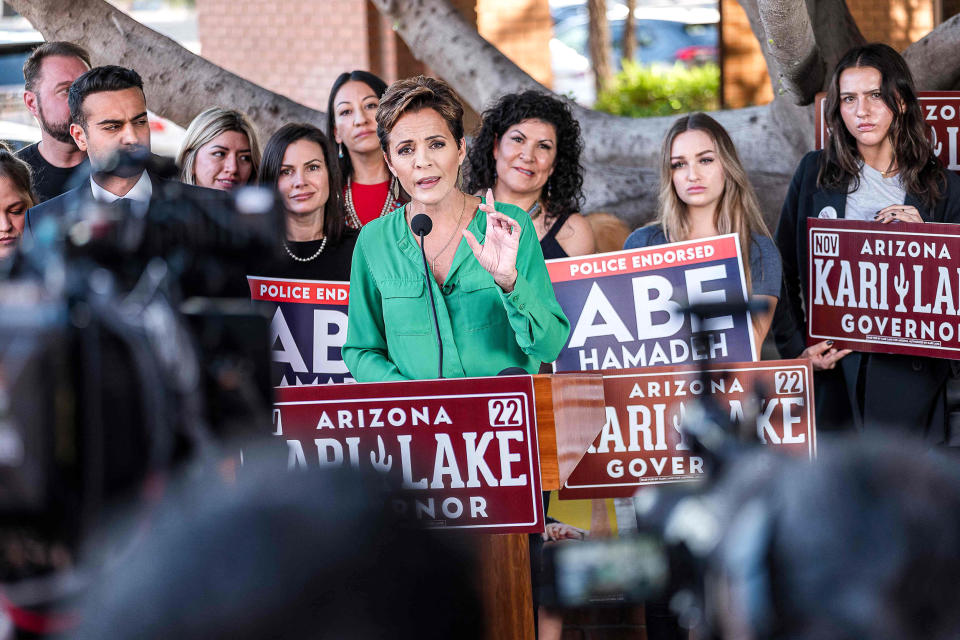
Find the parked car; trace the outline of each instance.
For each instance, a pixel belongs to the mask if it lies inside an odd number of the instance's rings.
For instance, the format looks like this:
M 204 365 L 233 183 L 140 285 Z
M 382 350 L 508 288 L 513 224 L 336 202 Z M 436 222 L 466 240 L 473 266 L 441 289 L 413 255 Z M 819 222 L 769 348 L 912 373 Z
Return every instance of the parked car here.
M 688 64 L 699 64 L 718 59 L 718 30 L 719 12 L 712 7 L 640 7 L 634 12 L 637 47 L 634 60 L 646 64 L 672 64 L 679 61 Z M 555 92 L 574 95 L 577 101 L 589 106 L 595 101 L 593 73 L 589 57 L 588 18 L 585 13 L 570 10 L 560 15 L 565 16 L 554 26 L 554 42 L 550 43 Z M 626 12 L 625 6 L 615 4 L 607 13 L 611 39 L 611 66 L 616 71 L 621 68 Z

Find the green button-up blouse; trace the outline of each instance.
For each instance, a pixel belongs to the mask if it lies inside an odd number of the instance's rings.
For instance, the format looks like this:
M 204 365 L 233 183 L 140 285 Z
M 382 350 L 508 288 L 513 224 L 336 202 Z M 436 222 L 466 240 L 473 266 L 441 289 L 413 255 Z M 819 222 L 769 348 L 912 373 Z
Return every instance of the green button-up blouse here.
M 505 294 L 476 259 L 465 239 L 461 239 L 445 282 L 441 287 L 431 275 L 430 284 L 433 290 L 443 348 L 443 377 L 490 376 L 512 366 L 535 374 L 541 363 L 555 360 L 569 336 L 569 323 L 556 299 L 533 224 L 525 211 L 511 204 L 495 203 L 496 210 L 520 222 L 521 232 L 516 267 L 519 274 L 513 291 Z M 437 373 L 438 353 L 419 243 L 406 223 L 404 206 L 392 213 L 366 224 L 360 232 L 352 262 L 347 338 L 341 352 L 347 366 L 357 382 L 435 378 Z M 478 209 L 467 227 L 482 244 L 485 235 L 486 214 Z

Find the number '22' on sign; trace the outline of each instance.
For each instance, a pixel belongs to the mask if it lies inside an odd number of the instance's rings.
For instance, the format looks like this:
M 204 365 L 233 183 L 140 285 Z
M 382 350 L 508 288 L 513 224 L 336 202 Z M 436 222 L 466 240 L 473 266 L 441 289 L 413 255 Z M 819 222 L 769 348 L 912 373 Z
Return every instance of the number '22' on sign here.
M 493 427 L 511 427 L 522 426 L 522 408 L 520 400 L 516 398 L 508 398 L 504 399 L 492 399 L 488 401 L 489 424 Z

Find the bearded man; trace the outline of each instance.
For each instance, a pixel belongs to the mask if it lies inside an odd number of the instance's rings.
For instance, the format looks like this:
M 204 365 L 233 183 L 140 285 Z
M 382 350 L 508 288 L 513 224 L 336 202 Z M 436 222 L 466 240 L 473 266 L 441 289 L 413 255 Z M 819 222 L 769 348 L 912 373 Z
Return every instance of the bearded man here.
M 73 81 L 91 68 L 89 54 L 85 49 L 73 43 L 60 41 L 45 43 L 36 48 L 24 64 L 23 71 L 25 81 L 24 102 L 27 108 L 39 123 L 41 130 L 41 141 L 20 150 L 17 155 L 31 166 L 35 191 L 38 201 L 42 202 L 63 193 L 77 185 L 70 184 L 70 179 L 75 172 L 86 173 L 86 152 L 79 148 L 70 133 L 71 118 L 68 103 L 68 92 Z

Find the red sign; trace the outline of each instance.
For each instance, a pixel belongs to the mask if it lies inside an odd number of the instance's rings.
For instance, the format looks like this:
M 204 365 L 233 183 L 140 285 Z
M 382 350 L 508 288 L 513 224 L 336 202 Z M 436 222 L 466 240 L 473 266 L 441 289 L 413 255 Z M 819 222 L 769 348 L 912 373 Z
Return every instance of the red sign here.
M 375 470 L 395 480 L 405 496 L 394 501 L 394 508 L 431 526 L 455 529 L 475 529 L 490 533 L 542 533 L 544 525 L 532 376 L 497 377 L 277 388 L 273 415 L 274 434 L 288 442 L 288 467 L 343 466 Z
M 704 240 L 697 240 L 658 246 L 552 260 L 547 262 L 548 270 L 552 283 L 586 279 L 604 275 L 629 274 L 662 269 L 664 267 L 701 264 L 732 258 L 739 259 L 738 239 L 736 235 L 731 234 Z
M 960 256 L 960 225 L 929 223 L 881 223 L 849 220 L 832 220 L 809 218 L 808 223 L 808 343 L 813 344 L 830 338 L 840 347 L 860 351 L 892 353 L 960 359 L 960 272 L 957 267 Z
M 960 172 L 960 165 L 958 153 L 958 126 L 960 126 L 960 92 L 919 92 L 917 97 L 924 115 L 926 125 L 929 127 L 929 137 L 936 156 L 948 170 Z M 830 134 L 825 121 L 825 93 L 819 93 L 816 98 L 815 113 L 815 126 L 816 132 L 815 149 L 823 149 Z
M 816 453 L 816 438 L 811 384 L 812 370 L 808 360 L 783 360 L 751 363 L 720 363 L 711 365 L 712 380 L 705 386 L 696 367 L 684 366 L 633 369 L 603 375 L 606 406 L 606 424 L 560 491 L 560 499 L 629 497 L 641 486 L 694 480 L 703 472 L 703 458 L 691 455 L 681 432 L 681 426 L 699 399 L 707 393 L 736 422 L 756 425 L 756 434 L 761 441 L 800 455 L 813 457 Z

